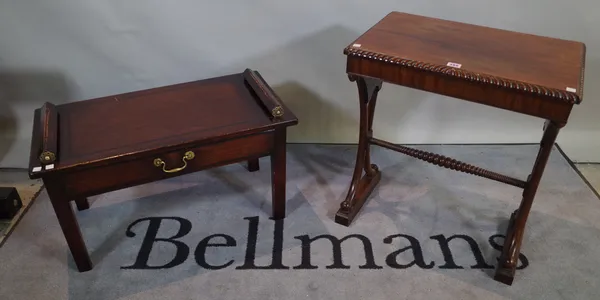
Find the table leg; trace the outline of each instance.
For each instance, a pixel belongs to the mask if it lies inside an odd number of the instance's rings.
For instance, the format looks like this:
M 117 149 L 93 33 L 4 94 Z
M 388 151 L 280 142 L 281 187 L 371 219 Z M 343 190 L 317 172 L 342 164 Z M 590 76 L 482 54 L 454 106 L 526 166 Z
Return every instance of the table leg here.
M 560 128 L 565 125 L 558 124 L 548 121 L 545 124 L 544 134 L 540 144 L 540 148 L 531 173 L 524 188 L 522 200 L 518 209 L 513 212 L 510 219 L 502 252 L 500 256 L 494 279 L 507 285 L 511 285 L 513 281 L 518 260 L 526 223 L 536 193 L 546 165 Z
M 90 206 L 89 202 L 87 198 L 80 198 L 75 200 L 76 205 L 79 211 L 85 210 L 90 208 Z
M 360 111 L 359 140 L 355 166 L 351 183 L 346 197 L 335 216 L 335 222 L 342 225 L 349 226 L 368 198 L 379 181 L 381 176 L 380 172 L 375 164 L 371 164 L 370 151 L 370 140 L 372 136 L 372 126 L 377 97 L 382 85 L 382 80 L 352 75 L 349 76 L 350 81 L 356 81 L 359 95 Z M 361 174 L 365 172 L 364 176 Z
M 247 168 L 249 172 L 254 172 L 259 170 L 260 168 L 259 163 L 259 159 L 257 158 L 255 159 L 251 159 L 247 161 Z
M 62 192 L 62 187 L 58 184 L 51 181 L 44 180 L 45 185 L 53 207 L 61 228 L 77 267 L 80 272 L 91 270 L 93 266 L 80 230 L 79 225 L 76 219 L 73 208 Z
M 286 202 L 286 129 L 276 129 L 274 135 L 275 135 L 274 142 L 274 149 L 270 156 L 271 162 L 272 200 L 272 216 L 274 220 L 282 219 L 285 218 Z

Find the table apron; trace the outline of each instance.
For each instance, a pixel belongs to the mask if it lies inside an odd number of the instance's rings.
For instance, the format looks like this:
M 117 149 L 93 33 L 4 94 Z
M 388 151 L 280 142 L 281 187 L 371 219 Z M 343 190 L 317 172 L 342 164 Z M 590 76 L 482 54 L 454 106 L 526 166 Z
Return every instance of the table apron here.
M 206 145 L 184 148 L 150 156 L 142 156 L 134 160 L 66 173 L 55 179 L 64 187 L 67 202 L 78 198 L 87 197 L 161 180 L 207 169 L 226 165 L 251 159 L 270 155 L 274 148 L 274 131 L 267 132 Z M 183 157 L 188 150 L 194 152 L 194 158 L 187 160 L 184 164 Z M 157 157 L 165 161 L 165 166 L 155 166 L 154 161 Z M 185 163 L 185 168 L 177 172 L 169 173 L 164 171 L 163 167 L 167 171 L 182 167 Z
M 384 62 L 354 57 L 347 57 L 347 73 L 353 75 L 376 78 L 388 83 L 394 84 L 481 104 L 554 121 L 560 124 L 566 124 L 572 108 L 573 104 L 549 96 L 539 95 L 530 92 L 498 86 L 487 83 L 471 81 L 448 75 Z

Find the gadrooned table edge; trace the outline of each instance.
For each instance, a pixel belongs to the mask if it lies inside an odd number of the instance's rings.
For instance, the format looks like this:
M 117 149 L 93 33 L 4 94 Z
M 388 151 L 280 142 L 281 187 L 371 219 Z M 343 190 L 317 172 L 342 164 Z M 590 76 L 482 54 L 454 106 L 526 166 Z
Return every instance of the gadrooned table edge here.
M 398 57 L 391 55 L 355 48 L 351 46 L 345 47 L 343 53 L 348 56 L 383 62 L 392 65 L 399 65 L 404 67 L 454 77 L 473 82 L 487 84 L 529 93 L 539 96 L 551 97 L 569 104 L 580 104 L 583 98 L 583 89 L 585 65 L 585 44 L 581 44 L 584 46 L 581 59 L 580 88 L 576 93 L 556 89 L 534 84 L 509 79 L 482 73 L 478 73 L 449 66 L 440 65 Z

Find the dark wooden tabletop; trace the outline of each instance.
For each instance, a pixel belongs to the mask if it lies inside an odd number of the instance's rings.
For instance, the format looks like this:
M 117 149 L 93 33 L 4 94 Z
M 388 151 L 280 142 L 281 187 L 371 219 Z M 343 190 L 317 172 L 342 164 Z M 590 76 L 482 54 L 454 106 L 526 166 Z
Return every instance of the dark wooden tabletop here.
M 584 62 L 586 48 L 583 43 L 504 30 L 421 16 L 398 12 L 392 12 L 368 30 L 345 49 L 346 53 L 356 51 L 372 56 L 379 56 L 383 59 L 401 59 L 410 60 L 427 68 L 439 67 L 458 66 L 462 73 L 466 72 L 472 75 L 481 75 L 525 83 L 536 87 L 571 93 L 577 98 L 574 102 L 579 102 L 582 97 Z
M 58 113 L 58 146 L 57 169 L 62 169 L 81 164 L 144 152 L 171 146 L 184 145 L 190 143 L 198 144 L 267 130 L 280 126 L 296 125 L 297 120 L 293 113 L 287 110 L 281 119 L 272 120 L 266 110 L 261 107 L 259 97 L 244 81 L 244 77 L 240 73 L 219 77 L 87 100 L 68 103 L 56 106 Z M 31 161 L 35 164 L 37 158 L 32 150 Z M 38 121 L 34 126 L 34 140 L 37 134 L 35 128 L 39 127 Z M 40 112 L 36 111 L 36 120 Z

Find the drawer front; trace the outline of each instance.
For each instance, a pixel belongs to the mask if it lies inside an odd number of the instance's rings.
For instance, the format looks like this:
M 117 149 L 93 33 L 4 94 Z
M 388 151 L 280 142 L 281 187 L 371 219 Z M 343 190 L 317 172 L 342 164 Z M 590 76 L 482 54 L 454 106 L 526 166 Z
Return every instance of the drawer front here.
M 74 172 L 64 176 L 67 194 L 70 198 L 96 195 L 107 192 L 177 176 L 210 168 L 243 161 L 249 158 L 269 155 L 273 145 L 273 134 L 269 132 L 217 143 L 195 147 L 180 149 L 151 156 L 145 156 L 130 161 Z

